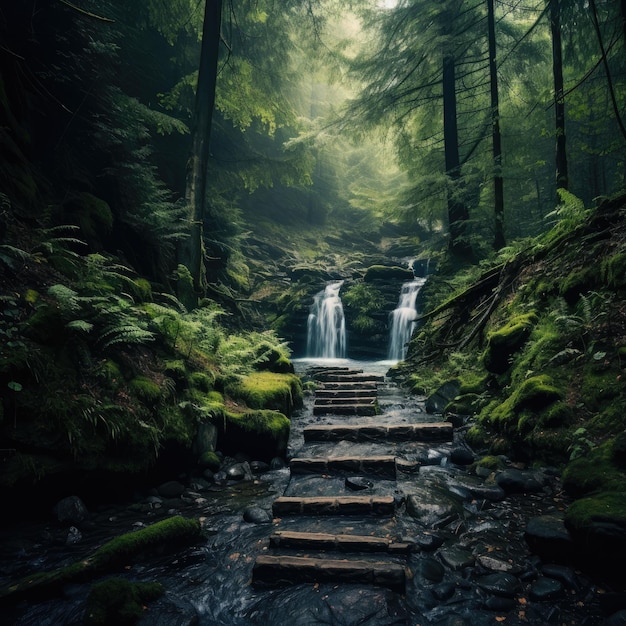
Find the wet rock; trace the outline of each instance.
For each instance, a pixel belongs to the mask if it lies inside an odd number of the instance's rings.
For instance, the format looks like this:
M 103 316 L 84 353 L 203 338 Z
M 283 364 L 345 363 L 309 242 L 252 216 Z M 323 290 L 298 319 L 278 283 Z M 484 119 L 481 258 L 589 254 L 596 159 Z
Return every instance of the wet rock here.
M 270 465 L 262 461 L 254 460 L 250 462 L 250 468 L 253 473 L 256 474 L 264 473 L 270 470 Z
M 473 496 L 478 499 L 487 500 L 491 502 L 500 502 L 506 498 L 506 491 L 497 485 L 487 485 L 483 484 L 483 485 L 472 486 L 471 489 Z
M 216 473 L 215 473 L 213 477 L 214 483 L 219 486 L 226 486 L 228 482 L 228 476 L 225 471 L 220 471 Z
M 441 548 L 440 555 L 445 564 L 453 570 L 460 570 L 474 565 L 475 561 L 474 555 L 468 550 L 460 546 L 450 546 L 452 547 Z
M 184 485 L 177 481 L 169 481 L 162 484 L 157 487 L 157 492 L 162 498 L 169 499 L 177 498 L 181 496 L 185 489 Z
M 254 524 L 263 524 L 270 523 L 272 518 L 269 513 L 265 510 L 258 507 L 247 507 L 243 513 L 243 517 L 244 521 Z
M 542 576 L 537 579 L 531 586 L 529 592 L 529 598 L 534 601 L 542 601 L 551 600 L 557 598 L 563 594 L 563 586 L 561 582 L 555 579 Z
M 408 514 L 425 526 L 429 528 L 436 528 L 449 521 L 458 517 L 462 508 L 459 502 L 453 499 L 446 491 L 426 488 L 420 489 L 418 494 L 413 494 L 408 496 L 406 506 Z
M 464 466 L 469 465 L 474 462 L 475 458 L 473 453 L 468 449 L 464 447 L 457 447 L 452 450 L 450 454 L 450 460 L 453 464 Z
M 345 482 L 345 486 L 349 489 L 355 491 L 370 489 L 373 487 L 373 482 L 364 477 L 360 476 L 356 476 L 354 477 L 346 477 Z
M 482 567 L 493 572 L 505 572 L 512 573 L 516 568 L 512 563 L 486 555 L 482 555 L 477 557 L 477 561 Z
M 270 464 L 270 468 L 273 470 L 277 470 L 286 468 L 286 463 L 284 459 L 280 457 L 275 457 L 271 460 Z
M 506 612 L 510 611 L 515 608 L 516 602 L 514 598 L 495 596 L 491 596 L 486 599 L 484 606 L 487 610 L 498 612 Z
M 603 626 L 626 626 L 626 610 L 622 610 L 613 614 L 606 619 Z
M 214 473 L 213 471 L 209 469 L 205 469 L 202 473 L 203 478 L 209 482 L 209 483 L 214 482 Z
M 529 519 L 524 536 L 531 551 L 538 555 L 545 561 L 555 561 L 563 563 L 571 562 L 576 552 L 575 544 L 564 523 L 564 515 L 555 513 Z
M 578 591 L 580 588 L 577 577 L 573 569 L 564 565 L 552 564 L 547 564 L 542 567 L 542 573 L 544 576 L 558 580 L 570 589 Z
M 247 462 L 243 462 L 232 465 L 225 470 L 228 479 L 236 481 L 248 480 L 252 480 L 252 473 L 249 465 Z
M 71 526 L 68 531 L 68 534 L 66 540 L 66 545 L 74 545 L 78 543 L 82 540 L 82 533 L 75 526 Z
M 496 477 L 496 482 L 507 494 L 512 493 L 535 493 L 541 491 L 542 486 L 533 473 L 510 468 L 498 473 Z
M 53 513 L 56 520 L 61 523 L 66 523 L 77 524 L 85 520 L 89 515 L 87 508 L 82 500 L 77 496 L 69 496 L 59 501 L 53 508 Z
M 415 538 L 414 542 L 418 547 L 427 552 L 431 552 L 437 550 L 444 542 L 444 538 L 436 534 L 425 533 L 420 535 Z
M 210 423 L 204 422 L 199 425 L 197 433 L 193 443 L 193 450 L 196 456 L 200 457 L 207 452 L 213 452 L 217 443 L 218 432 L 216 426 Z
M 446 406 L 459 394 L 460 388 L 460 381 L 456 380 L 445 382 L 434 394 L 432 394 L 426 401 L 425 406 L 427 413 L 442 414 Z
M 445 569 L 438 561 L 431 557 L 425 557 L 419 561 L 418 571 L 422 577 L 432 582 L 438 583 L 442 581 L 445 574 Z
M 491 594 L 507 598 L 514 598 L 515 595 L 520 586 L 518 579 L 513 575 L 505 573 L 496 573 L 483 576 L 477 579 L 478 586 L 485 591 Z
M 452 583 L 445 582 L 435 586 L 431 591 L 434 597 L 438 600 L 443 602 L 451 598 L 454 594 L 456 590 L 456 586 Z
M 191 480 L 190 485 L 190 489 L 196 491 L 207 491 L 210 487 L 210 483 L 204 478 L 200 478 L 198 477 Z M 211 471 L 211 480 L 213 475 Z

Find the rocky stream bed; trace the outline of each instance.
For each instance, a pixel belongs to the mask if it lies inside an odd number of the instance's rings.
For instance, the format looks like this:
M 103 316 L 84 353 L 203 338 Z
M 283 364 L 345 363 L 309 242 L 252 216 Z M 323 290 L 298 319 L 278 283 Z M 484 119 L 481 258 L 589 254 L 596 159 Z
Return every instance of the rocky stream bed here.
M 502 472 L 474 467 L 475 455 L 463 442 L 464 420 L 441 426 L 441 416 L 427 414 L 422 399 L 406 396 L 387 379 L 375 381 L 377 410 L 320 410 L 320 397 L 309 396 L 302 411 L 293 417 L 288 456 L 292 469 L 278 458 L 270 466 L 245 457 L 225 458 L 220 473 L 179 477 L 138 496 L 132 504 L 101 507 L 86 513 L 75 500 L 66 521 L 31 523 L 0 530 L 0 586 L 24 576 L 62 566 L 82 558 L 110 538 L 176 514 L 200 519 L 206 534 L 201 543 L 173 553 L 165 549 L 128 565 L 121 575 L 134 581 L 161 581 L 167 593 L 147 606 L 140 623 L 154 625 L 239 625 L 280 626 L 331 625 L 336 626 L 542 624 L 577 625 L 626 624 L 622 578 L 598 561 L 590 571 L 577 558 L 577 548 L 562 524 L 562 513 L 567 505 L 555 468 L 530 469 L 508 462 Z M 61 597 L 2 606 L 2 623 L 21 625 L 83 624 L 88 583 L 66 585 Z M 348 364 L 366 370 L 372 378 L 383 376 L 388 364 Z M 320 390 L 327 385 L 309 363 L 301 362 L 297 367 L 318 378 Z

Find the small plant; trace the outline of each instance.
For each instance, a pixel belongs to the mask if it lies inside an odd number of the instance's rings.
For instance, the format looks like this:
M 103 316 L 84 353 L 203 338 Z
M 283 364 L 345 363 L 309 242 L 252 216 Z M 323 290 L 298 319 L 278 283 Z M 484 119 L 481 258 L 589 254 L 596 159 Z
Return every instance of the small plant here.
M 572 461 L 580 457 L 587 455 L 595 446 L 594 442 L 590 438 L 589 440 L 587 429 L 580 427 L 572 433 L 573 440 L 568 448 L 569 456 L 569 460 Z

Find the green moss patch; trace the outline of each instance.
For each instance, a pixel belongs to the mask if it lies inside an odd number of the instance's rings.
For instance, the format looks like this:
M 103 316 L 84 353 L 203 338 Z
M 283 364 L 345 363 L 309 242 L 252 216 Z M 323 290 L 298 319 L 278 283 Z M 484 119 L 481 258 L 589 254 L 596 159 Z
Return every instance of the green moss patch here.
M 626 532 L 626 490 L 624 491 L 605 491 L 577 500 L 569 506 L 565 516 L 565 523 L 575 532 L 584 532 L 590 530 L 594 523 L 601 522 L 609 523 L 622 528 L 622 533 Z
M 146 603 L 155 600 L 165 592 L 165 588 L 159 583 L 149 583 L 131 582 L 125 579 L 117 578 L 112 578 L 96 584 L 91 588 L 86 605 L 84 623 L 88 626 L 104 626 L 108 624 L 130 625 L 135 623 L 144 615 Z
M 232 398 L 245 402 L 248 407 L 255 409 L 271 409 L 290 416 L 294 409 L 302 406 L 303 400 L 302 386 L 299 378 L 292 374 L 281 374 L 273 372 L 255 372 L 236 383 L 228 386 L 227 392 Z
M 363 280 L 366 282 L 370 282 L 376 280 L 398 280 L 407 281 L 413 279 L 413 273 L 410 269 L 398 266 L 392 266 L 374 265 L 367 268 L 364 275 Z
M 219 438 L 220 449 L 227 454 L 234 454 L 238 452 L 244 452 L 259 460 L 270 460 L 276 456 L 282 456 L 286 452 L 290 429 L 290 420 L 282 413 L 270 410 L 258 410 L 238 414 L 227 412 L 223 420 L 218 420 Z
M 488 335 L 488 342 L 486 351 L 484 355 L 484 364 L 486 369 L 490 372 L 498 374 L 504 373 L 510 366 L 510 357 L 521 348 L 529 337 L 535 324 L 537 323 L 537 315 L 533 312 L 513 317 L 506 325 Z

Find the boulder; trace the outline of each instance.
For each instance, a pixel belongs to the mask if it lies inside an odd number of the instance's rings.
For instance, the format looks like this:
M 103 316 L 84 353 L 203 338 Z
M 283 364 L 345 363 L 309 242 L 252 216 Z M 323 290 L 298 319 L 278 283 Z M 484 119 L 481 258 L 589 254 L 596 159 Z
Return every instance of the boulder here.
M 87 508 L 79 496 L 69 496 L 59 501 L 53 508 L 53 513 L 57 522 L 64 523 L 77 524 L 85 520 L 89 515 Z
M 445 408 L 455 397 L 459 395 L 460 389 L 460 381 L 456 380 L 451 380 L 442 385 L 426 400 L 425 407 L 427 412 L 433 414 L 442 414 Z

